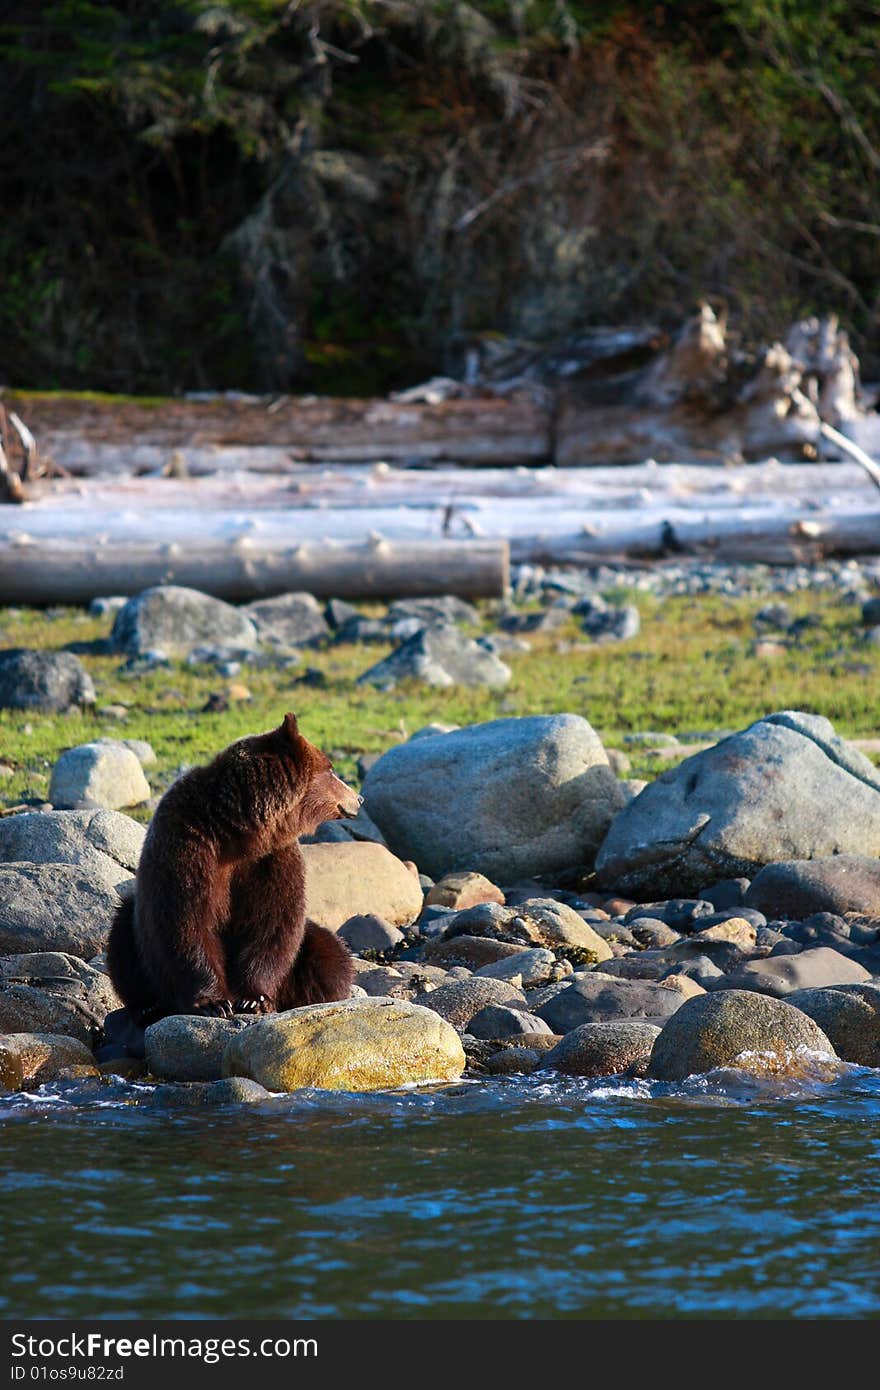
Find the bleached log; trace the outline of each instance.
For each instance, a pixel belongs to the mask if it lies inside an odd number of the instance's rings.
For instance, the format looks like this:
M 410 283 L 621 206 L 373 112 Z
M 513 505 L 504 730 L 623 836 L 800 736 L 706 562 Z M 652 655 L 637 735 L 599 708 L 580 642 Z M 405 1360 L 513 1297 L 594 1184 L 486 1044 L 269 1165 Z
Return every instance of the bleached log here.
M 102 544 L 76 537 L 44 543 L 23 532 L 0 540 L 0 604 L 82 604 L 107 593 L 130 595 L 157 584 L 173 584 L 194 588 L 229 601 L 244 601 L 291 591 L 307 591 L 319 597 L 407 597 L 449 593 L 469 598 L 503 596 L 509 585 L 509 546 L 502 540 L 403 542 L 377 538 L 357 544 L 328 541 L 278 546 L 245 535 L 228 542 L 209 538 L 189 543 L 167 543 L 108 539 Z
M 780 564 L 806 563 L 830 557 L 880 553 L 880 510 L 858 514 L 762 515 L 754 517 L 714 516 L 696 520 L 678 521 L 675 525 L 654 519 L 628 527 L 611 528 L 603 532 L 548 536 L 518 536 L 511 543 L 511 559 L 515 562 L 550 564 L 587 565 L 613 558 L 653 558 L 680 553 L 701 554 L 723 561 Z

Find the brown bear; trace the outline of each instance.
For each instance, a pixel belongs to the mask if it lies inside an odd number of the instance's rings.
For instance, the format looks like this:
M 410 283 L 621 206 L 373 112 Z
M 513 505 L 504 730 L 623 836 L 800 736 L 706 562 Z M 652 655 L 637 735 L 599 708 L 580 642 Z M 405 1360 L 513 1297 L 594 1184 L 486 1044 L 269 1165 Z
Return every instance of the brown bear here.
M 134 895 L 116 911 L 106 955 L 110 976 L 136 1027 L 172 1013 L 230 1016 L 235 1012 L 264 1013 L 348 997 L 355 974 L 347 947 L 330 931 L 305 923 L 304 864 L 297 840 L 326 820 L 356 814 L 362 798 L 334 774 L 329 758 L 300 734 L 295 716 L 289 712 L 278 729 L 231 744 L 208 765 L 187 771 L 163 796 L 149 826 L 137 872 Z

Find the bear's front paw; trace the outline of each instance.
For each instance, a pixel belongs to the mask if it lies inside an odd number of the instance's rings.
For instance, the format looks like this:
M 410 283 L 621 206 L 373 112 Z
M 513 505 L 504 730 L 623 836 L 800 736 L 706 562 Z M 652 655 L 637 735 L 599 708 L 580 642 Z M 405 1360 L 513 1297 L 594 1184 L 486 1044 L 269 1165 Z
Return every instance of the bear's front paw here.
M 191 1012 L 201 1016 L 224 1018 L 230 1018 L 234 1015 L 232 1001 L 227 999 L 213 999 L 202 996 L 198 996 L 194 1001 Z
M 275 1002 L 262 994 L 258 996 L 239 999 L 234 1006 L 236 1013 L 255 1014 L 268 1014 L 275 1011 Z

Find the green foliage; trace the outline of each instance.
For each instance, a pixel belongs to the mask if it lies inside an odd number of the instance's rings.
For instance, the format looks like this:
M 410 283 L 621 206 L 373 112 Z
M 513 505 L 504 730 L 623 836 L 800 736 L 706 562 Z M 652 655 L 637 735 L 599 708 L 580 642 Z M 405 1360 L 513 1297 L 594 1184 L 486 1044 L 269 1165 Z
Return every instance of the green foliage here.
M 595 322 L 644 318 L 674 324 L 701 294 L 723 298 L 752 339 L 779 332 L 792 314 L 837 308 L 876 370 L 878 315 L 876 256 L 880 224 L 880 6 L 846 0 L 716 0 L 659 5 L 648 0 L 299 0 L 53 0 L 7 0 L 0 18 L 0 166 L 7 216 L 0 242 L 0 378 L 19 385 L 89 387 L 130 392 L 222 387 L 382 390 L 438 368 L 457 334 L 489 329 L 551 339 Z
M 273 726 L 287 709 L 295 709 L 309 737 L 331 751 L 344 777 L 354 778 L 358 754 L 383 751 L 424 725 L 437 720 L 463 724 L 505 716 L 570 711 L 591 721 L 608 747 L 620 746 L 625 734 L 649 729 L 697 738 L 701 732 L 739 728 L 773 710 L 795 707 L 827 716 L 844 736 L 877 736 L 876 682 L 880 673 L 880 650 L 865 645 L 855 611 L 829 596 L 812 593 L 791 599 L 792 616 L 815 615 L 822 624 L 806 629 L 797 645 L 769 660 L 754 652 L 753 616 L 764 600 L 709 597 L 656 600 L 636 596 L 644 620 L 641 635 L 629 642 L 607 646 L 586 646 L 573 618 L 566 628 L 532 637 L 532 652 L 512 657 L 513 681 L 501 692 L 456 688 L 438 691 L 412 684 L 390 693 L 354 684 L 356 677 L 387 653 L 383 646 L 337 645 L 306 653 L 303 664 L 319 669 L 328 681 L 323 689 L 297 683 L 301 669 L 241 671 L 251 698 L 222 712 L 203 712 L 209 694 L 222 692 L 227 684 L 211 670 L 175 662 L 172 669 L 131 678 L 123 672 L 119 657 L 86 652 L 81 658 L 94 678 L 99 702 L 94 712 L 56 716 L 0 710 L 0 760 L 13 768 L 12 777 L 0 783 L 0 797 L 8 806 L 46 795 L 51 767 L 63 749 L 99 736 L 148 738 L 158 755 L 158 766 L 148 772 L 153 789 L 164 790 L 178 768 L 206 760 L 234 739 Z M 36 610 L 0 610 L 0 625 L 10 645 L 54 648 L 99 641 L 109 631 L 107 619 L 92 619 L 79 610 L 56 610 L 54 618 Z M 652 777 L 670 765 L 633 750 L 633 776 Z M 110 703 L 128 706 L 123 723 L 101 712 Z M 484 618 L 491 619 L 492 604 L 482 604 Z

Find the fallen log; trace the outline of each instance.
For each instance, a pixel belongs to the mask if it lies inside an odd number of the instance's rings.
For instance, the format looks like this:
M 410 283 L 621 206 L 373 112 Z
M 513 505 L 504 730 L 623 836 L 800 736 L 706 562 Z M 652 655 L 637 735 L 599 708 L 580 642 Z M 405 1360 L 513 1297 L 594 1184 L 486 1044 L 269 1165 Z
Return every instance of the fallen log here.
M 174 450 L 188 450 L 207 456 L 214 447 L 257 449 L 252 467 L 261 467 L 260 454 L 266 454 L 271 470 L 296 462 L 388 461 L 430 463 L 444 460 L 476 465 L 548 462 L 552 451 L 552 413 L 549 406 L 521 397 L 507 399 L 490 396 L 425 403 L 321 397 L 281 397 L 271 403 L 263 399 L 168 400 L 160 403 L 7 393 L 6 402 L 28 418 L 41 441 L 41 450 L 69 472 L 82 475 L 106 471 L 125 472 L 139 465 L 139 456 L 155 460 L 158 450 L 162 461 Z
M 880 510 L 855 514 L 816 514 L 800 516 L 783 513 L 741 517 L 717 514 L 694 520 L 678 518 L 675 522 L 653 519 L 633 525 L 555 536 L 518 536 L 511 540 L 511 558 L 514 563 L 584 566 L 615 559 L 650 559 L 678 554 L 697 555 L 729 563 L 803 564 L 828 558 L 880 553 Z
M 211 539 L 167 543 L 109 539 L 102 544 L 87 538 L 40 541 L 24 533 L 0 539 L 0 604 L 84 604 L 101 595 L 131 595 L 159 583 L 195 588 L 229 601 L 245 601 L 292 591 L 307 591 L 319 597 L 366 598 L 414 597 L 448 593 L 468 598 L 502 596 L 509 586 L 509 546 L 504 540 L 394 542 L 377 537 L 361 544 L 324 541 L 277 546 L 245 534 L 227 542 Z

